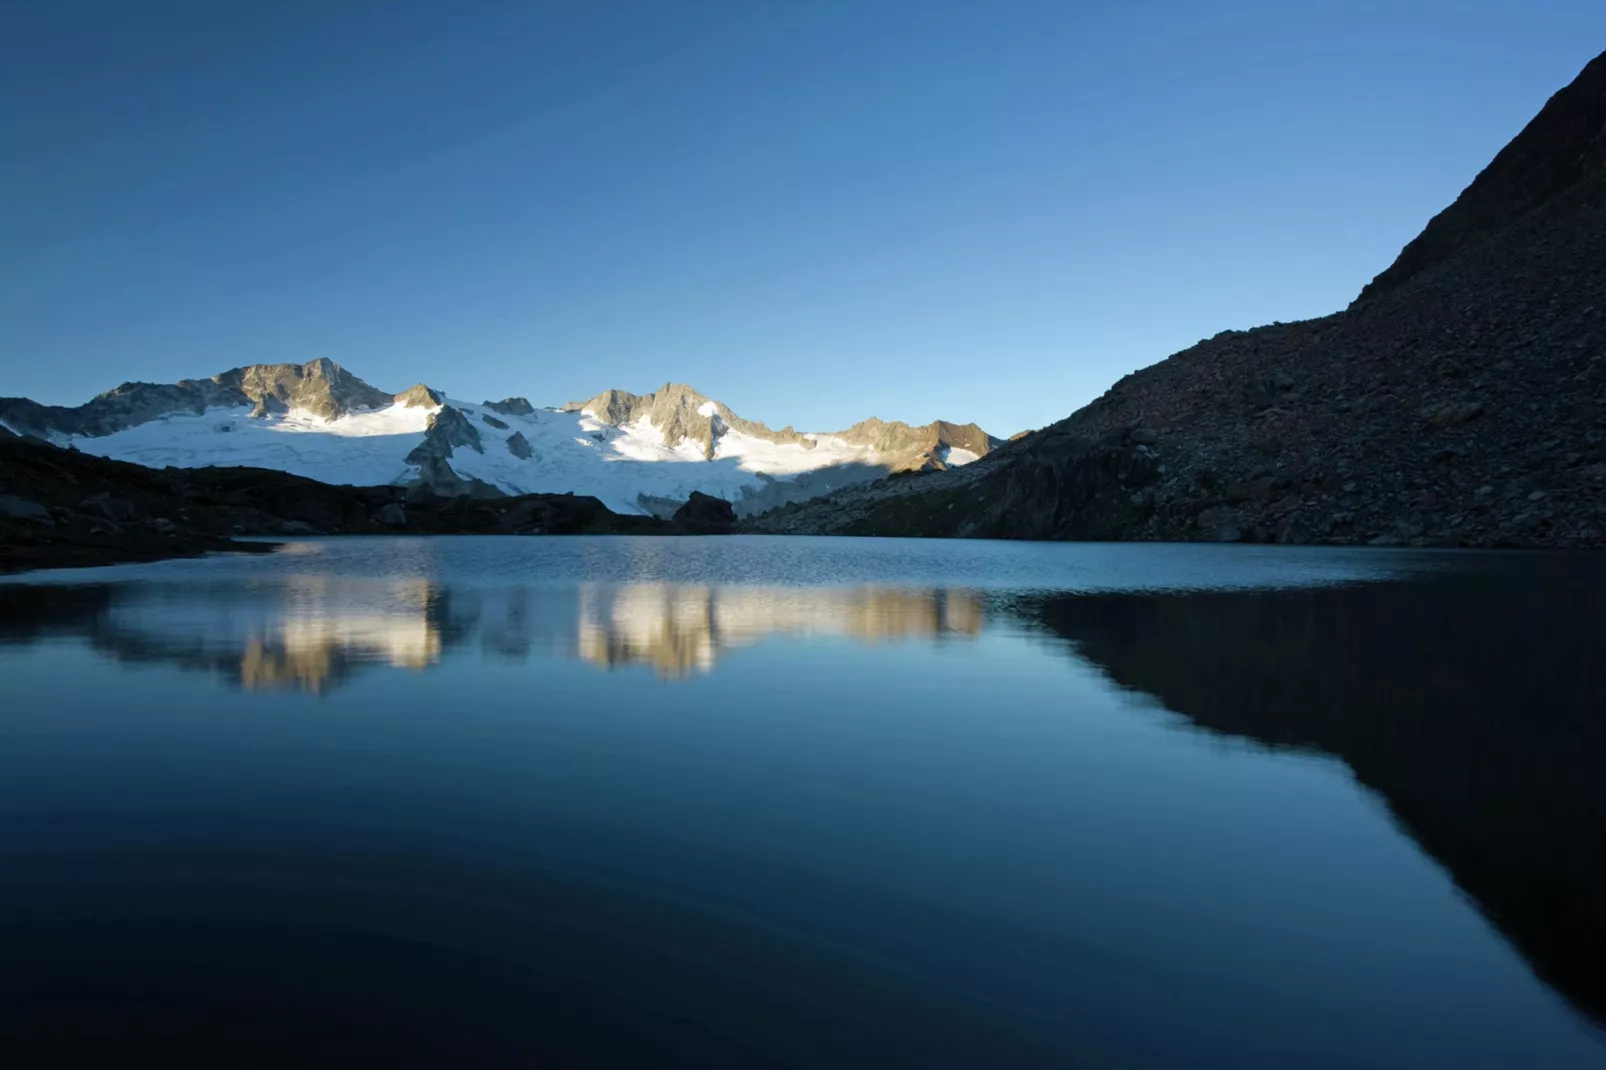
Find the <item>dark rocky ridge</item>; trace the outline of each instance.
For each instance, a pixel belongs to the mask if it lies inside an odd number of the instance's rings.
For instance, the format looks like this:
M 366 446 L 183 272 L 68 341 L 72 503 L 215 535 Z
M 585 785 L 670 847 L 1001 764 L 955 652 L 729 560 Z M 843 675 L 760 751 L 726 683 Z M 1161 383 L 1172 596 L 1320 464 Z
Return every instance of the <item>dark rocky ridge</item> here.
M 334 486 L 272 470 L 248 468 L 154 469 L 93 456 L 12 435 L 0 435 L 0 571 L 45 567 L 66 567 L 187 556 L 222 550 L 264 552 L 273 545 L 232 541 L 235 536 L 299 536 L 329 534 L 655 534 L 676 534 L 689 529 L 650 517 L 624 517 L 611 512 L 593 497 L 539 494 L 483 500 L 472 495 L 442 496 L 426 488 Z
M 1044 538 L 1199 539 L 1424 545 L 1585 547 L 1606 545 L 1606 151 L 1606 56 L 1594 60 L 1349 310 L 1320 319 L 1223 333 L 1117 382 L 1104 396 L 1061 422 L 1002 446 L 969 467 L 844 490 L 812 504 L 774 511 L 751 523 L 759 531 Z
M 1551 97 L 1534 119 L 1510 142 L 1458 197 L 1452 205 L 1434 217 L 1419 236 L 1407 244 L 1395 262 L 1362 290 L 1357 302 L 1378 298 L 1415 276 L 1448 259 L 1462 249 L 1498 234 L 1504 228 L 1606 169 L 1606 119 L 1602 113 L 1602 101 L 1606 99 L 1606 56 L 1605 52 L 1591 61 L 1571 84 Z
M 207 380 L 184 380 L 175 384 L 125 383 L 98 396 L 81 406 L 71 407 L 43 405 L 26 398 L 0 398 L 0 420 L 19 433 L 43 436 L 56 432 L 68 434 L 104 435 L 174 411 L 203 412 L 211 406 L 250 404 L 251 400 L 220 376 Z

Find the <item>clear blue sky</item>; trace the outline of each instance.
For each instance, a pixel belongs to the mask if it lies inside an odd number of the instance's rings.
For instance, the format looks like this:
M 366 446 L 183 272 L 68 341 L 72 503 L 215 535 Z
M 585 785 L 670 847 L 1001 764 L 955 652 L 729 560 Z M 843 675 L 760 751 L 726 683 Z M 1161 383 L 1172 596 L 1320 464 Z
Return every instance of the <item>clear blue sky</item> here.
M 133 0 L 0 0 L 0 392 L 74 404 L 125 379 L 169 381 L 256 362 L 333 358 L 386 390 L 423 380 L 467 400 L 521 393 L 549 405 L 617 386 L 642 392 L 670 379 L 691 383 L 756 420 L 830 430 L 864 417 L 976 420 L 998 435 L 1062 418 L 1120 376 L 1216 332 L 1340 309 L 1605 44 L 1606 4 L 1596 0 L 1326 2 L 815 0 L 497 2 Z

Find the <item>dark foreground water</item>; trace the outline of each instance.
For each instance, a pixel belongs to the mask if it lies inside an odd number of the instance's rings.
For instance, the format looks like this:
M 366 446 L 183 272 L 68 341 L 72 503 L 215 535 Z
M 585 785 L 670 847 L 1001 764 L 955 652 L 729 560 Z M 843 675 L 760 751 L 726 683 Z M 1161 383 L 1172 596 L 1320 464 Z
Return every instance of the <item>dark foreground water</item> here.
M 0 1066 L 79 1065 L 87 1057 L 205 1064 L 1049 1067 L 1583 1067 L 1606 1063 L 1606 585 L 1598 559 L 1377 551 L 772 539 L 434 539 L 314 540 L 278 553 L 27 577 L 0 586 Z

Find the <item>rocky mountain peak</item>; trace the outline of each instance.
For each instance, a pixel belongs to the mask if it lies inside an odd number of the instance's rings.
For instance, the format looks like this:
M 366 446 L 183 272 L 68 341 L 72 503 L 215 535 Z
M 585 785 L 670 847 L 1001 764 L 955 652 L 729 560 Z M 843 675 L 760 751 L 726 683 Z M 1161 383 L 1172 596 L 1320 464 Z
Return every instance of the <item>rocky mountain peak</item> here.
M 445 395 L 441 392 L 429 387 L 421 382 L 407 390 L 395 395 L 392 400 L 398 404 L 409 407 L 422 407 L 427 408 L 441 405 L 445 403 Z
M 583 402 L 573 402 L 564 406 L 564 411 L 588 412 L 601 422 L 613 426 L 623 426 L 646 418 L 662 434 L 669 445 L 676 446 L 689 439 L 699 445 L 708 459 L 713 457 L 717 433 L 714 421 L 729 410 L 686 384 L 666 383 L 658 390 L 642 395 L 616 389 L 607 390 Z
M 234 369 L 216 378 L 223 385 L 232 386 L 256 406 L 253 415 L 260 416 L 299 408 L 329 421 L 349 412 L 385 407 L 393 402 L 393 396 L 370 385 L 326 357 L 303 364 L 259 364 Z
M 929 424 L 917 426 L 871 418 L 854 425 L 837 436 L 853 444 L 867 446 L 881 453 L 905 457 L 902 468 L 942 468 L 947 466 L 946 452 L 955 448 L 967 451 L 979 458 L 987 455 L 1000 442 L 973 423 L 961 425 L 939 420 Z

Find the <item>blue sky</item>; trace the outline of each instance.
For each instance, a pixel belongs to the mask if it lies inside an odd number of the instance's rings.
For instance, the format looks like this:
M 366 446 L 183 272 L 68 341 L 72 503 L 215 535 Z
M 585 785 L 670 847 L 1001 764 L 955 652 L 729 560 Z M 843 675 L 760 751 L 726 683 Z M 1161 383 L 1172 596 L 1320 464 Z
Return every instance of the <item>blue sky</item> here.
M 1606 42 L 1606 4 L 1591 2 L 976 2 L 795 0 L 505 2 L 118 0 L 0 0 L 0 393 L 74 404 L 125 379 L 171 381 L 255 362 L 331 358 L 390 391 L 422 380 L 467 400 L 518 393 L 551 405 L 615 386 L 643 392 L 669 379 L 691 383 L 752 418 L 824 431 L 864 418 L 976 420 L 998 435 L 1051 422 L 1099 395 L 1114 379 L 1220 330 L 1323 314 L 1343 307 Z

